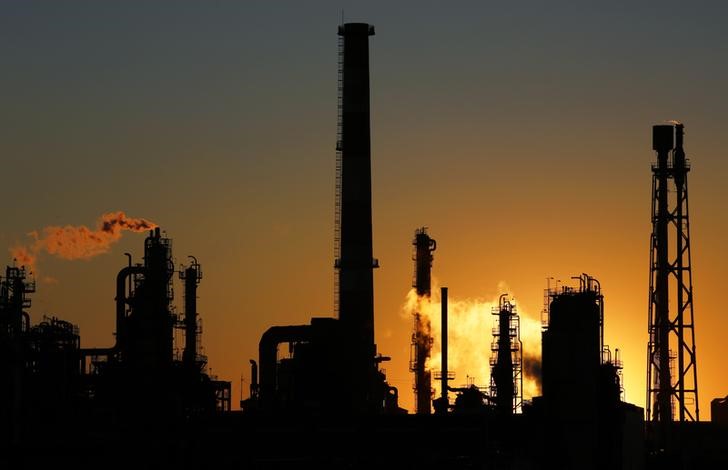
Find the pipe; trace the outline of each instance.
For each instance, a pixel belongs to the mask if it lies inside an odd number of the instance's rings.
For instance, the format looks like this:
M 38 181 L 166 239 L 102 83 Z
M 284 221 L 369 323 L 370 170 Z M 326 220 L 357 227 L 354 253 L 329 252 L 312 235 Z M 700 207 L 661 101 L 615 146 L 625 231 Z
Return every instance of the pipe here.
M 676 190 L 675 222 L 679 228 L 676 240 L 676 258 L 674 267 L 678 285 L 676 294 L 677 316 L 677 337 L 679 343 L 683 342 L 685 326 L 683 305 L 685 305 L 684 295 L 683 278 L 685 272 L 684 265 L 684 246 L 683 225 L 688 218 L 683 216 L 683 206 L 687 207 L 687 190 L 685 184 L 687 173 L 683 142 L 684 126 L 676 123 L 675 130 L 676 141 L 673 156 L 673 172 Z M 685 421 L 685 379 L 683 375 L 685 371 L 685 347 L 681 343 L 678 348 L 678 374 L 677 384 L 679 415 L 679 421 Z M 695 402 L 696 412 L 695 420 L 698 420 L 698 402 L 697 397 Z M 697 396 L 697 382 L 696 385 L 696 398 Z
M 441 324 L 442 336 L 441 340 L 442 344 L 441 353 L 441 361 L 442 365 L 441 378 L 441 394 L 444 406 L 447 410 L 448 398 L 448 327 L 447 323 L 448 305 L 448 287 L 441 287 Z
M 98 356 L 103 355 L 110 356 L 119 351 L 124 341 L 124 326 L 125 306 L 128 301 L 128 296 L 125 291 L 126 283 L 126 279 L 133 274 L 141 274 L 145 272 L 144 266 L 134 266 L 128 265 L 120 270 L 117 275 L 116 284 L 116 295 L 115 299 L 116 305 L 116 334 L 114 347 L 108 348 L 88 348 L 80 349 L 81 361 L 81 373 L 86 375 L 86 358 L 89 356 Z M 125 253 L 128 257 L 131 263 L 131 254 Z
M 183 352 L 183 362 L 186 368 L 193 369 L 197 358 L 197 288 L 199 277 L 199 265 L 195 263 L 185 270 L 184 276 L 185 282 L 185 314 L 184 318 L 185 338 L 185 346 Z
M 127 278 L 133 274 L 143 274 L 146 269 L 142 266 L 127 266 L 119 271 L 116 281 L 116 295 L 115 299 L 116 303 L 116 337 L 115 344 L 112 349 L 114 351 L 118 351 L 123 343 L 124 339 L 124 328 L 125 306 L 128 300 L 125 290 L 126 282 Z
M 294 326 L 275 326 L 268 329 L 262 336 L 259 345 L 259 396 L 264 405 L 270 407 L 274 406 L 277 387 L 277 348 L 280 343 L 287 342 L 306 341 L 310 340 L 311 334 L 311 325 L 296 325 Z

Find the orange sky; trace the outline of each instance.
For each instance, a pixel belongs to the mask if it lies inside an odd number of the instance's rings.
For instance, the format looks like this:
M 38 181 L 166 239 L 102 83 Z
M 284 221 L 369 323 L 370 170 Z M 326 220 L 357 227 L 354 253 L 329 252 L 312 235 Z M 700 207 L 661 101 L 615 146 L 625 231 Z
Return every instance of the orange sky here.
M 585 272 L 600 280 L 605 296 L 606 343 L 623 351 L 626 400 L 643 407 L 646 360 L 652 125 L 673 118 L 686 124 L 685 148 L 694 168 L 689 176 L 696 331 L 701 419 L 709 419 L 709 400 L 728 394 L 722 360 L 728 323 L 723 312 L 722 281 L 728 267 L 725 234 L 728 230 L 728 166 L 724 84 L 728 82 L 722 4 L 676 9 L 552 6 L 451 8 L 375 3 L 365 8 L 346 3 L 347 19 L 373 22 L 378 32 L 372 39 L 372 153 L 374 252 L 382 267 L 375 272 L 375 322 L 378 351 L 394 358 L 384 366 L 405 407 L 413 405 L 408 365 L 412 321 L 401 314 L 412 279 L 411 242 L 414 229 L 426 225 L 437 242 L 433 274 L 455 300 L 493 300 L 507 284 L 522 316 L 539 319 L 547 277 L 563 279 Z M 241 372 L 249 384 L 248 358 L 256 358 L 259 336 L 271 325 L 308 323 L 312 316 L 330 316 L 333 308 L 333 214 L 336 105 L 336 28 L 341 6 L 325 3 L 306 9 L 293 3 L 277 5 L 220 4 L 212 9 L 181 1 L 175 9 L 146 5 L 37 6 L 34 2 L 7 2 L 0 22 L 7 66 L 0 85 L 11 92 L 4 105 L 0 143 L 5 181 L 0 189 L 5 208 L 0 241 L 6 248 L 29 241 L 25 233 L 51 225 L 94 225 L 100 214 L 118 210 L 159 223 L 172 239 L 178 265 L 195 254 L 204 268 L 198 305 L 204 322 L 203 343 L 213 373 L 233 382 L 233 398 L 237 402 Z M 141 258 L 143 235 L 127 233 L 109 252 L 88 260 L 67 261 L 39 255 L 39 284 L 31 312 L 34 322 L 50 313 L 80 325 L 83 347 L 112 344 L 114 274 L 126 264 L 125 251 Z M 486 384 L 478 371 L 458 371 L 457 385 L 467 374 Z M 679 41 L 669 41 L 670 31 L 683 34 Z

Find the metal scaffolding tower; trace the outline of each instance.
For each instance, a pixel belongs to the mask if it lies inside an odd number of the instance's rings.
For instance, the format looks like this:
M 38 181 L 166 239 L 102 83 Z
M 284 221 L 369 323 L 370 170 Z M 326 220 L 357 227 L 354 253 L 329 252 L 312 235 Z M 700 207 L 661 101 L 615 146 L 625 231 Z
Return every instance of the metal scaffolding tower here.
M 496 324 L 492 330 L 493 338 L 491 345 L 492 354 L 490 359 L 491 373 L 490 393 L 495 399 L 496 409 L 503 414 L 511 414 L 521 412 L 523 396 L 522 357 L 522 344 L 520 338 L 520 320 L 517 314 L 515 304 L 508 300 L 508 294 L 500 295 L 499 306 L 492 309 L 492 314 L 497 317 Z
M 647 419 L 660 424 L 661 429 L 666 430 L 671 421 L 699 421 L 699 414 L 693 307 L 693 297 L 689 230 L 687 174 L 690 168 L 683 149 L 684 125 L 677 123 L 653 126 L 653 149 L 657 151 L 658 161 L 652 165 L 652 225 L 650 265 L 649 308 L 649 332 L 647 378 Z

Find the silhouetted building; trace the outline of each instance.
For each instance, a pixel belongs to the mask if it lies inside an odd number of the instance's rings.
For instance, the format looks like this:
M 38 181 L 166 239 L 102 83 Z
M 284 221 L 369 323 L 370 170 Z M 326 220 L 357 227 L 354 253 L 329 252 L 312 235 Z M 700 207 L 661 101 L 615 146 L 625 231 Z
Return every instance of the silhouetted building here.
M 193 264 L 181 271 L 180 276 L 185 282 L 185 314 L 181 320 L 171 307 L 174 296 L 172 280 L 175 273 L 171 240 L 162 236 L 158 227 L 144 241 L 144 264 L 128 265 L 118 272 L 116 287 L 116 344 L 110 349 L 82 349 L 87 394 L 92 409 L 101 407 L 124 421 L 130 417 L 181 419 L 192 415 L 207 414 L 230 409 L 230 382 L 213 380 L 205 372 L 206 358 L 198 352 L 198 320 L 196 306 L 197 286 L 201 278 L 201 267 L 193 257 Z M 175 327 L 184 331 L 185 343 L 181 358 L 175 358 L 174 339 Z
M 548 463 L 563 468 L 593 468 L 606 469 L 639 468 L 643 447 L 634 442 L 634 437 L 640 435 L 643 424 L 641 408 L 620 402 L 620 362 L 613 360 L 603 342 L 603 323 L 604 317 L 603 298 L 599 281 L 584 274 L 578 278 L 579 288 L 561 287 L 547 292 L 548 325 L 542 333 L 542 355 L 544 423 Z

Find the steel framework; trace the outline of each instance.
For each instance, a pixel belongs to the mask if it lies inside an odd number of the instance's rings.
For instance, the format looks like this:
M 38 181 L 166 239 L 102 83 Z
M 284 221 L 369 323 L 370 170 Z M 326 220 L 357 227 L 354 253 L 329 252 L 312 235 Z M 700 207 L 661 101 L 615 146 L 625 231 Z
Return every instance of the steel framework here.
M 687 174 L 691 168 L 683 150 L 684 125 L 677 123 L 653 126 L 653 149 L 657 151 L 659 161 L 652 165 L 652 233 L 650 241 L 649 333 L 647 375 L 647 419 L 665 425 L 673 421 L 699 421 L 698 393 L 693 308 L 693 295 L 689 230 Z

